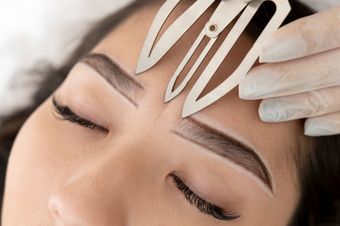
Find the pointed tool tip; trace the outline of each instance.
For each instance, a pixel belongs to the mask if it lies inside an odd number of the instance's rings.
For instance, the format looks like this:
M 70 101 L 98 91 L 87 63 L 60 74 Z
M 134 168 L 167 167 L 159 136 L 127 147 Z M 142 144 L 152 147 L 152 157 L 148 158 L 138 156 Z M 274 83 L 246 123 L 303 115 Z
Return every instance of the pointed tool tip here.
M 146 70 L 142 70 L 144 69 L 138 65 L 135 72 L 136 74 L 137 75 L 138 75 L 144 72 Z
M 164 102 L 167 103 L 172 99 L 168 98 L 170 97 L 166 95 L 164 99 Z
M 195 113 L 195 111 L 193 111 L 190 107 L 186 106 L 186 103 L 183 108 L 182 114 L 182 118 L 186 118 Z
M 137 75 L 142 73 L 145 72 L 151 68 L 152 68 L 152 66 L 138 65 L 136 71 L 136 73 Z
M 184 104 L 182 112 L 182 118 L 185 118 L 195 114 L 199 112 L 205 108 L 201 106 L 200 107 L 199 101 L 192 99 L 192 97 L 187 97 L 187 98 Z
M 167 91 L 165 97 L 165 103 L 167 103 L 174 99 L 175 97 L 171 91 Z
M 144 61 L 140 60 L 137 65 L 136 72 L 137 75 L 142 73 L 149 69 L 151 67 L 148 67 L 146 63 Z
M 188 117 L 192 114 L 191 113 L 184 111 L 182 113 L 182 117 L 183 119 Z

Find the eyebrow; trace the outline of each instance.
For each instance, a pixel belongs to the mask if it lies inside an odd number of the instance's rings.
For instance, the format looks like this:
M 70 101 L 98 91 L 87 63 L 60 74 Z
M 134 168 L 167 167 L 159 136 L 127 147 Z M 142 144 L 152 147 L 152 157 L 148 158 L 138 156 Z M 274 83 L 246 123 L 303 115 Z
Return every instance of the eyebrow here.
M 259 155 L 252 148 L 229 135 L 222 132 L 192 117 L 188 117 L 182 120 L 178 128 L 172 130 L 173 133 L 182 138 L 196 144 L 229 160 L 247 170 L 258 178 L 273 192 L 273 187 L 272 180 L 268 168 Z M 93 69 L 102 77 L 117 91 L 131 103 L 136 107 L 138 107 L 138 99 L 145 90 L 144 86 L 123 69 L 106 55 L 97 53 L 93 53 L 84 57 L 81 61 Z
M 180 137 L 198 145 L 223 157 L 247 170 L 257 177 L 273 192 L 272 178 L 271 177 L 269 171 L 264 162 L 257 153 L 257 152 L 245 144 L 230 136 L 222 132 L 215 129 L 204 123 L 199 121 L 193 117 L 189 117 L 181 121 L 178 129 L 171 130 L 172 132 Z
M 94 70 L 103 78 L 118 92 L 124 97 L 132 104 L 136 107 L 138 107 L 138 100 L 145 89 L 143 85 L 139 81 L 135 80 L 132 76 L 120 67 L 117 63 L 112 60 L 107 56 L 103 54 L 97 53 L 93 53 L 84 57 L 80 62 L 84 63 L 90 67 Z

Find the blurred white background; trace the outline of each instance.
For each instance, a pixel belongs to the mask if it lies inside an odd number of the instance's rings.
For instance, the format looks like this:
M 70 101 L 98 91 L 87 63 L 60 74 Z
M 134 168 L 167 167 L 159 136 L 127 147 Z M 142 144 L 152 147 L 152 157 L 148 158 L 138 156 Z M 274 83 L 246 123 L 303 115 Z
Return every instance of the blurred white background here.
M 0 0 L 0 115 L 9 113 L 23 105 L 29 103 L 30 92 L 34 86 L 30 84 L 30 77 L 25 75 L 29 69 L 33 68 L 36 63 L 42 61 L 50 62 L 55 65 L 59 65 L 70 53 L 77 45 L 81 38 L 91 26 L 91 24 L 121 8 L 133 0 L 59 0 L 55 1 L 49 0 Z M 321 10 L 325 9 L 333 5 L 339 4 L 340 0 L 300 0 L 309 4 L 316 9 Z M 10 79 L 14 76 L 20 79 Z
M 25 104 L 29 103 L 29 95 L 34 86 L 29 84 L 29 79 L 25 81 L 27 70 L 33 68 L 36 63 L 42 61 L 50 62 L 55 65 L 59 65 L 70 53 L 77 45 L 83 35 L 90 29 L 92 24 L 119 9 L 132 0 L 60 0 L 56 1 L 40 0 L 1 0 L 0 3 L 0 96 L 0 115 L 6 114 Z M 11 79 L 15 76 L 21 79 Z M 14 90 L 13 87 L 19 87 Z M 19 85 L 24 83 L 27 85 Z

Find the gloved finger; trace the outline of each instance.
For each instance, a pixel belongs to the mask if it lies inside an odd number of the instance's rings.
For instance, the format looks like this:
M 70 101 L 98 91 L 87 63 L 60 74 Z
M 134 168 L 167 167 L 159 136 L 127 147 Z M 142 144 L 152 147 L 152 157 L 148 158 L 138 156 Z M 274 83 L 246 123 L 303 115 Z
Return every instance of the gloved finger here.
M 336 112 L 340 112 L 340 87 L 331 87 L 333 88 L 328 88 L 310 92 L 294 95 L 276 98 L 272 98 L 263 100 L 260 105 L 259 110 L 260 117 L 262 121 L 267 122 L 278 122 L 287 121 L 318 116 Z
M 261 65 L 251 70 L 247 76 L 240 82 L 239 93 L 240 98 L 250 100 L 290 95 L 311 91 L 318 89 L 340 85 L 340 65 L 339 61 L 340 57 L 340 48 L 335 50 L 296 60 L 279 63 Z
M 314 15 L 297 20 L 285 26 L 278 30 L 266 40 L 262 47 L 262 52 L 260 56 L 260 62 L 277 62 L 295 59 L 340 47 L 340 7 L 336 7 L 326 11 L 315 14 Z
M 305 135 L 310 136 L 324 136 L 335 135 L 340 134 L 340 112 L 336 112 L 338 113 L 334 113 L 327 115 L 319 116 L 314 118 L 310 118 L 306 120 L 305 125 Z

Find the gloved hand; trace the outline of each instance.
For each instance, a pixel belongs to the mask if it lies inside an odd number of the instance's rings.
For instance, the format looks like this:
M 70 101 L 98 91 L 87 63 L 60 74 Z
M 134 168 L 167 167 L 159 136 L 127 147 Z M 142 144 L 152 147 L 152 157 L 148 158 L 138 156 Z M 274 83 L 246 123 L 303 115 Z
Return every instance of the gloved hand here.
M 317 11 L 322 11 L 336 6 L 340 5 L 340 0 L 298 0 L 298 1 L 303 3 L 313 9 Z
M 266 63 L 252 69 L 244 80 L 240 83 L 239 92 L 240 98 L 249 100 L 262 99 L 259 110 L 260 118 L 266 122 L 279 122 L 307 118 L 305 125 L 305 134 L 311 136 L 316 136 L 340 134 L 340 7 L 338 7 L 307 17 L 303 18 L 283 27 L 273 34 L 263 45 L 262 52 L 260 58 L 260 63 Z

